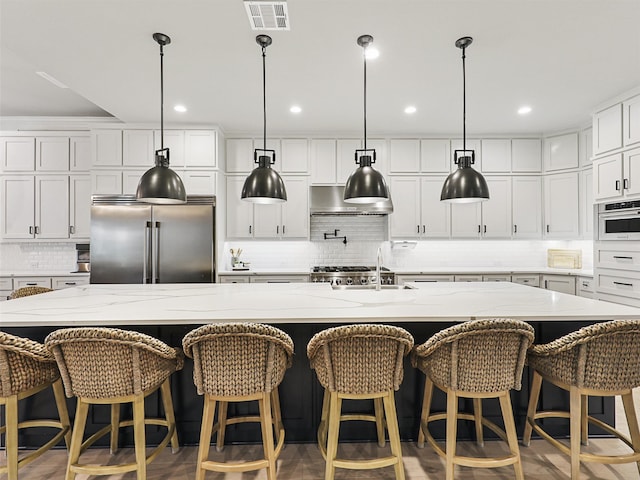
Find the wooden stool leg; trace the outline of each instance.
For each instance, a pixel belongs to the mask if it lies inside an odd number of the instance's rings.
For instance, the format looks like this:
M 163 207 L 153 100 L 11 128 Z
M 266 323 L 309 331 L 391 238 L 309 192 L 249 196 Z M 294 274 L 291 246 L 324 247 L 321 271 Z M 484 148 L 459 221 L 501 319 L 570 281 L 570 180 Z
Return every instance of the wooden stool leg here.
M 581 397 L 579 389 L 576 387 L 570 387 L 570 439 L 571 461 L 571 480 L 579 480 L 580 476 L 580 451 L 581 437 L 580 433 L 581 423 Z
M 259 405 L 264 455 L 268 463 L 267 472 L 267 476 L 268 480 L 276 480 L 276 461 L 274 449 L 273 432 L 273 422 L 271 414 L 271 408 L 270 393 L 264 393 L 262 398 L 258 400 Z
M 374 398 L 374 408 L 376 423 L 376 427 L 378 440 L 378 444 L 381 448 L 385 446 L 385 431 L 383 409 L 383 398 Z
M 77 398 L 77 404 L 73 430 L 65 478 L 65 480 L 74 480 L 76 475 L 71 469 L 71 466 L 77 464 L 80 454 L 85 426 L 88 412 L 89 404 L 84 401 L 80 398 Z
M 326 461 L 325 476 L 325 480 L 334 480 L 335 468 L 333 464 L 337 454 L 341 407 L 342 400 L 338 396 L 338 392 L 329 392 L 328 432 Z
M 328 390 L 324 389 L 323 397 L 323 401 L 320 424 L 318 428 L 318 444 L 321 450 L 326 450 L 327 446 L 328 424 L 330 400 L 330 394 Z
M 588 424 L 589 426 L 588 417 L 588 395 L 582 395 L 581 398 L 581 441 L 582 445 L 588 445 Z
M 146 450 L 145 427 L 144 396 L 141 394 L 136 396 L 133 402 L 133 416 L 134 442 L 136 462 L 137 467 L 136 471 L 138 480 L 146 480 Z
M 216 443 L 216 452 L 222 452 L 224 448 L 224 444 L 227 421 L 228 402 L 224 401 L 219 401 L 218 414 L 218 429 Z
M 637 414 L 635 410 L 632 391 L 622 396 L 622 399 L 624 407 L 634 452 L 640 452 L 640 427 L 639 429 Z M 640 460 L 637 464 L 640 473 Z
M 514 465 L 516 480 L 524 480 L 522 464 L 518 445 L 518 441 L 512 407 L 509 391 L 502 393 L 499 397 L 500 404 L 509 448 L 512 454 L 517 458 L 517 462 Z
M 392 390 L 383 398 L 386 421 L 389 433 L 389 437 L 392 455 L 397 458 L 397 462 L 394 466 L 396 480 L 405 480 L 400 438 L 395 404 L 394 391 Z
M 204 480 L 206 471 L 202 467 L 203 462 L 207 461 L 211 439 L 216 403 L 216 401 L 208 395 L 205 395 L 201 428 L 196 469 L 196 480 Z
M 423 423 L 426 423 L 430 412 L 430 408 L 433 392 L 433 382 L 427 377 L 426 377 L 424 389 L 422 409 L 420 419 L 418 439 L 417 444 L 418 448 L 424 448 L 425 435 L 423 429 Z
M 110 445 L 110 453 L 115 454 L 118 450 L 119 431 L 120 417 L 120 403 L 115 403 L 111 405 L 111 422 Z
M 447 389 L 447 405 L 446 428 L 446 480 L 454 480 L 454 459 L 456 448 L 457 425 L 458 398 L 454 390 Z
M 522 440 L 522 444 L 529 447 L 533 429 L 532 426 L 537 408 L 542 381 L 542 376 L 536 371 L 534 372 L 529 400 L 527 413 L 527 417 L 525 423 L 525 427 Z
M 276 437 L 276 442 L 280 442 L 281 435 L 284 433 L 284 429 L 282 421 L 278 387 L 277 387 L 272 390 L 271 395 L 271 400 L 272 412 Z
M 6 443 L 6 450 L 8 473 L 8 480 L 18 480 L 18 403 L 17 394 L 7 397 L 5 407 L 6 435 L 5 439 Z
M 165 416 L 168 424 L 168 428 L 173 428 L 173 433 L 171 437 L 171 445 L 172 453 L 176 453 L 179 449 L 179 444 L 178 440 L 177 429 L 172 398 L 169 379 L 167 378 L 161 386 L 161 394 Z
M 473 398 L 474 413 L 475 423 L 475 427 L 477 442 L 478 446 L 484 446 L 483 432 L 482 419 L 482 398 Z
M 65 443 L 68 451 L 70 446 L 72 430 L 65 397 L 61 379 L 57 379 L 52 385 L 55 400 L 62 428 L 67 430 L 64 436 Z

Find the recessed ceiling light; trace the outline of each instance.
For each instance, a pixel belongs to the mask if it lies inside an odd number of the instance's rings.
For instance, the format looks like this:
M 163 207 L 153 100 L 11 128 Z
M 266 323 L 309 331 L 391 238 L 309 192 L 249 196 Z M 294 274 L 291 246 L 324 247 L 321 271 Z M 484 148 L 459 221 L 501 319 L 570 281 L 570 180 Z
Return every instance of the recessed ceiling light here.
M 378 49 L 374 47 L 370 46 L 368 46 L 365 50 L 365 55 L 367 59 L 374 59 L 379 57 L 380 53 Z
M 187 108 L 183 105 L 175 105 L 174 108 L 175 111 L 181 113 L 183 113 L 187 111 Z
M 300 113 L 301 113 L 302 110 L 300 106 L 295 105 L 290 107 L 290 112 L 295 114 Z
M 416 112 L 417 110 L 415 106 L 407 106 L 404 110 L 405 113 L 408 114 L 412 114 Z
M 66 89 L 69 87 L 64 84 L 55 78 L 43 71 L 39 71 L 35 73 L 40 76 L 46 80 L 60 88 Z
M 532 110 L 533 109 L 529 106 L 521 106 L 517 111 L 517 113 L 521 115 L 525 115 L 531 112 Z

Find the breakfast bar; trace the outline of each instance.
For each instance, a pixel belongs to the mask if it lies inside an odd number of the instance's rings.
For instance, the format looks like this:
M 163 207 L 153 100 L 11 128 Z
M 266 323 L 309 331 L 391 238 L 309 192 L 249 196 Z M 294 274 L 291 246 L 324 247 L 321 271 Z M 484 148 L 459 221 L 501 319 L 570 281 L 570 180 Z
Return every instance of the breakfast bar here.
M 104 326 L 135 330 L 152 335 L 173 346 L 179 346 L 183 336 L 198 325 L 216 322 L 255 322 L 275 324 L 294 339 L 295 353 L 293 366 L 286 374 L 280 392 L 287 442 L 314 442 L 322 404 L 322 390 L 309 366 L 305 346 L 315 333 L 331 326 L 352 323 L 388 323 L 403 327 L 414 336 L 416 344 L 422 343 L 435 333 L 453 324 L 478 318 L 507 317 L 528 322 L 536 329 L 535 343 L 547 342 L 591 323 L 610 320 L 640 318 L 640 309 L 505 282 L 409 284 L 390 288 L 351 288 L 335 289 L 326 284 L 199 284 L 111 285 L 87 285 L 0 303 L 0 329 L 41 342 L 47 334 L 59 328 L 87 326 Z M 171 379 L 180 441 L 185 444 L 197 444 L 203 402 L 193 387 L 191 363 L 187 362 L 184 369 Z M 396 396 L 401 438 L 407 440 L 416 439 L 424 375 L 411 367 L 408 358 L 405 362 L 405 378 Z M 512 395 L 517 430 L 521 434 L 527 409 L 529 376 L 525 368 L 522 390 Z M 589 412 L 608 423 L 614 422 L 613 401 L 592 398 Z M 542 390 L 541 403 L 548 408 L 566 405 L 569 400 L 558 390 L 551 387 Z M 341 429 L 341 437 L 350 440 L 365 440 L 375 438 L 375 431 L 359 426 Z M 86 431 L 95 431 L 109 422 L 109 411 L 96 413 Z M 228 434 L 229 441 L 243 441 L 256 438 L 256 432 L 231 429 Z M 567 435 L 568 425 L 558 424 L 548 429 L 554 435 Z M 486 406 L 487 417 L 500 417 L 498 404 Z M 434 408 L 444 408 L 444 397 L 434 399 Z M 459 435 L 472 437 L 471 429 L 461 426 Z M 33 403 L 33 413 L 46 406 L 46 401 Z M 353 408 L 357 411 L 369 405 L 356 403 Z M 153 442 L 155 433 L 151 431 L 148 442 Z

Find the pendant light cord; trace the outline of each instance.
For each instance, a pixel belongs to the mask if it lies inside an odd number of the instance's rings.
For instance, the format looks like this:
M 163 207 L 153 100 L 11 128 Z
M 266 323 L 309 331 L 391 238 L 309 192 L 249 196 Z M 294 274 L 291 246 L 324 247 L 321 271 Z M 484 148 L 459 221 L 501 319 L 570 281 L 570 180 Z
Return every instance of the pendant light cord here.
M 466 155 L 466 79 L 465 66 L 465 62 L 466 54 L 465 56 L 466 47 L 462 47 L 462 61 L 463 83 L 463 156 Z
M 163 113 L 164 109 L 163 94 L 163 57 L 164 55 L 163 50 L 163 46 L 161 43 L 160 48 L 160 84 L 161 110 L 160 114 L 161 120 L 161 150 L 164 150 L 164 144 L 163 140 L 164 136 L 164 117 Z
M 266 47 L 263 46 L 262 49 L 263 77 L 263 148 L 266 152 Z
M 367 145 L 367 120 L 366 122 L 367 116 L 367 73 L 366 50 L 366 46 L 363 50 L 364 66 L 364 103 L 363 101 L 364 109 L 364 150 L 365 150 L 364 154 L 366 155 Z

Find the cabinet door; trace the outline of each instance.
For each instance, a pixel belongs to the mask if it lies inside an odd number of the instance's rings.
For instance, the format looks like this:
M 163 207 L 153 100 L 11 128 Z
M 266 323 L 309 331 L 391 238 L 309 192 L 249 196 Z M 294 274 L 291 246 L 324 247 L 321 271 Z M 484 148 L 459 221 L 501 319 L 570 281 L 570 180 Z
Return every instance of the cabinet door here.
M 580 167 L 588 166 L 592 166 L 593 146 L 593 141 L 592 128 L 588 128 L 581 131 L 579 135 L 579 163 Z
M 89 172 L 91 168 L 91 141 L 89 136 L 72 136 L 70 139 L 70 170 L 80 172 Z
M 630 199 L 640 197 L 640 147 L 623 153 L 623 175 L 624 173 L 623 185 L 625 196 Z
M 623 135 L 624 146 L 632 145 L 640 142 L 640 94 L 623 103 L 623 124 L 624 128 Z
M 308 199 L 309 193 L 307 177 L 285 177 L 284 180 L 286 186 L 288 201 L 281 204 L 282 212 L 281 225 L 279 233 L 282 237 L 291 238 L 308 238 L 309 234 L 309 203 Z
M 215 195 L 217 191 L 217 172 L 206 170 L 201 171 L 197 170 L 184 170 L 179 172 L 178 172 L 183 181 L 187 195 Z
M 123 133 L 123 166 L 137 166 L 150 168 L 155 165 L 153 130 L 125 130 Z
M 35 216 L 35 184 L 33 176 L 5 176 L 2 180 L 3 189 L 2 214 L 2 236 L 6 239 L 34 238 Z
M 217 167 L 217 136 L 215 131 L 211 130 L 188 130 L 184 132 L 185 142 L 184 150 L 185 154 L 184 163 L 185 167 L 206 168 L 204 167 L 213 168 Z
M 565 239 L 578 237 L 579 233 L 578 225 L 579 209 L 579 190 L 578 173 L 567 173 L 563 174 L 548 175 L 544 178 L 545 184 L 545 224 L 546 222 L 545 235 L 548 238 L 560 238 Z
M 41 171 L 69 171 L 70 147 L 68 137 L 36 137 L 36 170 Z
M 600 203 L 607 201 L 621 198 L 623 194 L 622 185 L 622 177 L 623 169 L 622 154 L 616 154 L 597 159 L 593 161 L 593 195 L 595 203 Z
M 421 178 L 421 228 L 420 232 L 424 238 L 449 238 L 451 234 L 451 203 L 439 201 L 442 187 L 446 178 L 444 175 L 438 177 L 425 177 Z M 395 203 L 395 197 L 391 197 L 393 198 Z
M 147 170 L 126 170 L 122 172 L 122 194 L 136 194 L 139 181 L 146 171 Z
M 425 139 L 420 141 L 420 162 L 422 173 L 449 173 L 451 170 L 451 158 L 450 141 L 447 139 Z
M 307 139 L 282 139 L 281 142 L 281 165 L 280 163 L 281 172 L 286 174 L 290 173 L 307 174 L 309 170 L 309 147 Z
M 35 167 L 35 138 L 31 137 L 4 137 L 1 140 L 0 164 L 3 172 L 18 171 L 34 171 Z
M 480 202 L 476 203 L 458 204 L 451 204 L 451 234 L 453 238 L 480 238 L 482 230 L 482 207 Z
M 512 275 L 512 282 L 524 285 L 535 287 L 540 287 L 540 276 L 536 274 L 532 274 L 528 275 L 518 274 L 520 275 Z
M 466 146 L 467 152 L 473 150 L 475 153 L 475 160 L 474 169 L 481 172 L 483 171 L 482 158 L 481 141 L 476 139 L 466 139 Z M 458 167 L 454 164 L 455 156 L 455 150 L 463 150 L 463 139 L 452 139 L 451 142 L 451 158 L 452 170 Z
M 546 289 L 568 294 L 575 295 L 576 293 L 576 288 L 575 277 L 566 275 L 542 275 L 542 280 L 543 288 Z
M 586 239 L 591 240 L 593 239 L 594 202 L 593 201 L 593 172 L 591 168 L 580 172 L 580 201 L 579 205 L 580 213 L 580 228 L 581 236 Z
M 622 104 L 617 104 L 595 113 L 593 117 L 593 152 L 597 155 L 622 147 L 623 143 L 622 134 Z
M 388 154 L 387 141 L 383 139 L 367 139 L 367 148 L 375 149 L 376 153 L 376 161 L 372 166 L 384 176 L 386 181 L 388 182 L 387 176 L 388 174 Z
M 509 173 L 511 170 L 511 140 L 507 139 L 487 139 L 481 141 L 483 157 L 482 171 L 486 173 Z
M 511 143 L 512 173 L 537 173 L 542 171 L 542 145 L 540 139 L 513 139 Z
M 252 235 L 256 238 L 276 238 L 281 234 L 282 206 L 279 204 L 255 204 L 253 208 L 254 225 L 255 229 Z
M 511 238 L 512 225 L 511 179 L 507 177 L 486 178 L 490 194 L 490 200 L 479 203 L 482 207 L 482 222 L 483 224 L 482 233 L 485 238 Z
M 105 166 L 122 166 L 122 130 L 95 130 L 91 132 L 92 152 L 92 165 L 100 167 Z
M 253 168 L 253 156 L 254 152 L 253 147 L 253 139 L 241 138 L 239 139 L 227 139 L 226 144 L 226 172 L 233 173 L 249 173 Z
M 91 170 L 91 186 L 92 194 L 122 194 L 122 171 L 104 170 Z
M 336 169 L 337 165 L 337 153 L 335 140 L 321 139 L 315 139 L 311 141 L 310 151 L 311 149 L 311 185 L 317 185 L 336 184 L 337 173 Z
M 393 238 L 415 238 L 419 237 L 422 231 L 422 227 L 420 213 L 420 182 L 418 178 L 410 177 L 391 177 L 390 182 L 390 191 L 394 207 L 394 211 L 390 216 L 390 236 Z
M 69 175 L 49 175 L 47 176 L 36 176 L 36 238 L 45 238 L 49 239 L 60 238 L 69 238 Z
M 512 179 L 512 200 L 513 238 L 541 238 L 542 234 L 542 184 L 541 177 L 537 176 L 514 176 Z
M 578 133 L 568 134 L 547 138 L 544 140 L 545 146 L 545 172 L 554 171 L 578 167 L 579 163 L 578 156 Z
M 416 139 L 390 139 L 389 166 L 389 173 L 418 173 L 420 170 L 420 158 L 421 148 L 420 141 Z
M 161 149 L 162 143 L 164 143 L 164 148 L 169 148 L 169 159 L 171 168 L 179 168 L 185 166 L 185 132 L 181 130 L 164 130 L 164 141 L 161 140 L 161 132 L 157 130 L 153 132 L 154 138 L 154 162 L 155 160 L 155 150 Z M 149 168 L 155 164 L 155 163 L 149 165 Z
M 241 200 L 242 188 L 244 184 L 245 177 L 227 177 L 226 207 L 227 211 L 227 236 L 231 238 L 251 238 L 253 235 L 253 210 L 254 208 L 253 203 Z
M 350 175 L 355 171 L 358 166 L 355 162 L 355 150 L 362 148 L 360 140 L 354 139 L 337 140 L 337 150 L 336 183 L 341 184 L 345 184 Z
M 91 180 L 89 175 L 71 175 L 69 179 L 70 184 L 69 223 L 69 233 L 70 238 L 90 238 L 90 217 L 91 195 Z

